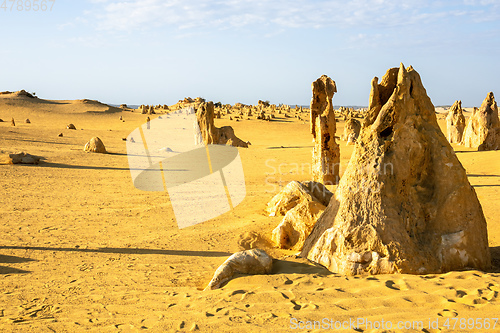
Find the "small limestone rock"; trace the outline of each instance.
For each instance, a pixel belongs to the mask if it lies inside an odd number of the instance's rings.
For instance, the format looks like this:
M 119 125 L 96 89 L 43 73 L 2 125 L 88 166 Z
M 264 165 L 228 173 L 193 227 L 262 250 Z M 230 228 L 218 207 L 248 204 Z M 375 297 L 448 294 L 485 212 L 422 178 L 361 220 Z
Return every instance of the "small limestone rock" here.
M 72 124 L 68 124 L 67 127 L 67 129 L 73 130 L 77 130 L 76 129 L 75 125 L 71 123 Z
M 31 123 L 29 119 L 27 118 L 25 121 L 25 123 L 30 124 Z
M 106 153 L 106 150 L 104 145 L 100 138 L 96 137 L 92 137 L 89 142 L 85 145 L 84 150 L 86 152 L 105 153 Z
M 41 157 L 36 156 L 32 155 L 22 152 L 14 154 L 9 154 L 8 157 L 8 163 L 11 164 L 38 164 L 41 158 Z
M 212 290 L 220 288 L 233 277 L 236 273 L 251 274 L 267 274 L 271 272 L 273 260 L 266 252 L 260 249 L 252 249 L 235 253 L 228 258 L 216 271 L 212 279 L 204 290 Z
M 16 126 L 14 118 L 11 119 L 11 124 L 12 126 Z
M 59 133 L 58 137 L 63 137 L 63 133 Z

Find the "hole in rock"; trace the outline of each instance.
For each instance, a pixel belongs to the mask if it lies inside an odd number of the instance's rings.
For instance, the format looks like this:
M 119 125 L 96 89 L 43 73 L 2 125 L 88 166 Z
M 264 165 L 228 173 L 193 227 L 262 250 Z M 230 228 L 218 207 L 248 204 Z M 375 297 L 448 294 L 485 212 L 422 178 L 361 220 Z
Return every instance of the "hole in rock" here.
M 380 132 L 380 136 L 385 138 L 386 137 L 387 137 L 392 134 L 393 130 L 393 127 L 391 126 L 389 127 L 388 127 L 382 131 Z

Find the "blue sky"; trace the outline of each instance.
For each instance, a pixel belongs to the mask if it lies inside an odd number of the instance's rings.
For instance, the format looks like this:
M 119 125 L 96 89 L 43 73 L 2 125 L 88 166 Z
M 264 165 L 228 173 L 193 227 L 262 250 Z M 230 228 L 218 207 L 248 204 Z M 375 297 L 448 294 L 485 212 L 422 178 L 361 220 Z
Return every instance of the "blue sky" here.
M 367 105 L 371 80 L 375 75 L 381 78 L 388 68 L 398 66 L 401 61 L 407 66 L 412 65 L 419 73 L 430 97 L 435 105 L 451 104 L 460 98 L 465 106 L 479 106 L 490 90 L 500 96 L 500 0 L 427 1 L 391 0 L 346 1 L 342 0 L 222 0 L 218 1 L 198 0 L 96 0 L 80 1 L 56 0 L 51 10 L 41 11 L 10 9 L 12 2 L 6 0 L 6 7 L 0 8 L 0 28 L 2 32 L 0 47 L 0 91 L 25 89 L 47 99 L 96 99 L 107 103 L 150 104 L 172 104 L 188 95 L 226 103 L 256 104 L 259 99 L 288 104 L 309 104 L 311 96 L 310 84 L 324 73 L 337 82 L 338 93 L 334 97 L 334 105 Z

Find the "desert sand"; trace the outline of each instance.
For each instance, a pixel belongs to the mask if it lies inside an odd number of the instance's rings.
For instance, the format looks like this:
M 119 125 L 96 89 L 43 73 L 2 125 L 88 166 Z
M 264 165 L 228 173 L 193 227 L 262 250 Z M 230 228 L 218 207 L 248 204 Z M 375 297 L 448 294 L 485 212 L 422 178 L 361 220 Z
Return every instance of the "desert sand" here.
M 477 325 L 467 326 L 468 318 L 498 318 L 500 311 L 499 297 L 500 287 L 500 151 L 481 151 L 452 144 L 477 194 L 486 218 L 493 268 L 490 272 L 471 270 L 428 275 L 409 275 L 401 274 L 347 277 L 331 273 L 323 267 L 295 257 L 295 252 L 272 248 L 268 240 L 282 217 L 267 217 L 264 210 L 268 201 L 288 182 L 311 180 L 309 170 L 299 166 L 310 164 L 313 145 L 308 121 L 277 115 L 272 121 L 252 120 L 230 121 L 228 115 L 214 121 L 217 127 L 231 125 L 240 139 L 251 142 L 250 148 L 239 148 L 246 180 L 247 196 L 235 209 L 212 220 L 183 229 L 178 229 L 167 192 L 142 192 L 133 186 L 128 165 L 126 143 L 121 139 L 146 121 L 146 115 L 111 107 L 92 101 L 52 101 L 22 97 L 0 97 L 0 155 L 23 151 L 44 158 L 39 165 L 0 164 L 0 214 L 1 218 L 0 265 L 0 332 L 184 332 L 189 331 L 214 332 L 322 331 L 312 327 L 312 321 L 327 323 L 363 320 L 376 324 L 391 322 L 393 332 L 477 331 Z M 216 269 L 233 253 L 251 247 L 263 248 L 275 258 L 272 274 L 239 276 L 220 289 L 203 291 Z M 82 147 L 95 135 L 103 141 L 108 154 L 85 153 Z M 342 173 L 355 147 L 339 139 Z M 362 325 L 356 330 L 349 326 L 332 331 L 359 332 L 382 331 Z M 446 133 L 445 109 L 438 111 L 439 126 Z M 338 119 L 337 136 L 343 133 L 344 120 Z M 490 319 L 490 331 L 500 331 L 500 322 L 492 329 L 495 319 Z M 413 325 L 415 329 L 397 329 L 399 322 L 408 328 Z M 76 130 L 65 129 L 69 123 L 75 124 Z M 439 329 L 430 327 L 437 319 Z M 16 127 L 10 124 L 11 117 L 16 120 Z

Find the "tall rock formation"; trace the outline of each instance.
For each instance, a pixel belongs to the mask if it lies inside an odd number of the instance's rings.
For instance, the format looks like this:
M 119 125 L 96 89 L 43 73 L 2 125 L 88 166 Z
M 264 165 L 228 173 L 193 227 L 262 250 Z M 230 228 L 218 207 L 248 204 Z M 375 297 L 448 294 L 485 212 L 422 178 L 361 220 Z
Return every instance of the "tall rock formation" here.
M 461 143 L 467 147 L 476 148 L 481 151 L 484 150 L 496 150 L 500 149 L 500 124 L 497 104 L 494 97 L 493 92 L 489 92 L 478 111 L 475 111 L 472 116 L 468 119 Z
M 450 109 L 446 118 L 447 128 L 447 138 L 450 143 L 459 143 L 462 141 L 462 137 L 465 127 L 465 118 L 463 114 L 460 99 L 454 103 Z
M 332 99 L 335 92 L 337 92 L 335 81 L 323 74 L 321 77 L 312 83 L 312 97 L 310 106 L 311 134 L 313 135 L 314 145 L 312 155 L 312 174 L 314 181 L 329 185 L 338 183 L 340 159 L 340 149 L 335 140 L 336 127 L 335 114 L 333 108 Z
M 325 266 L 331 271 L 348 275 L 363 274 L 405 273 L 416 274 L 438 273 L 467 268 L 486 270 L 490 268 L 491 262 L 485 217 L 475 192 L 468 180 L 464 169 L 438 125 L 433 105 L 422 84 L 419 74 L 411 67 L 407 69 L 401 64 L 400 68 L 389 69 L 378 85 L 378 78 L 373 78 L 368 112 L 349 164 L 328 206 L 305 241 L 301 255 Z
M 213 102 L 202 102 L 196 110 L 196 115 L 203 140 L 207 144 L 212 144 L 231 145 L 231 146 L 248 148 L 248 144 L 235 136 L 233 128 L 230 126 L 224 126 L 220 128 L 215 127 L 214 122 L 214 106 Z

